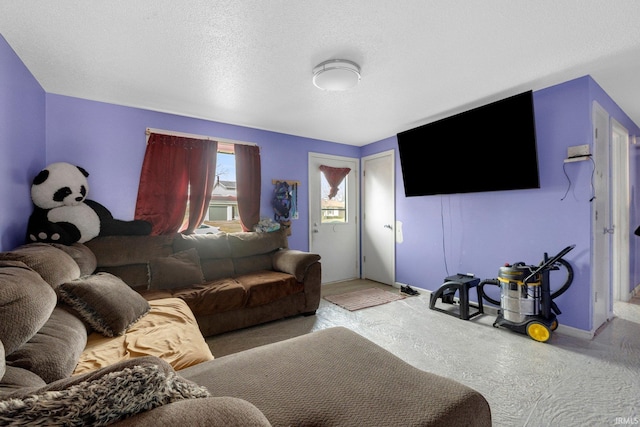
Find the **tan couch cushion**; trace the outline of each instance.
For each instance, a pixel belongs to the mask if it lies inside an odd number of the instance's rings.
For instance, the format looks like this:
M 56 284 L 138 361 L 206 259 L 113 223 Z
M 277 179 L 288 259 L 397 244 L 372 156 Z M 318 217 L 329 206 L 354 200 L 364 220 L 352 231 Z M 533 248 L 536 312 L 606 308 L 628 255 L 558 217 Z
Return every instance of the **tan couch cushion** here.
M 213 356 L 200 331 L 195 317 L 184 301 L 176 298 L 168 298 L 150 301 L 151 311 L 129 328 L 126 334 L 111 338 L 106 337 L 99 333 L 93 333 L 89 335 L 86 346 L 79 359 L 73 375 L 90 372 L 124 360 L 145 356 L 155 356 L 161 358 L 171 365 L 174 369 L 179 370 L 205 361 L 212 360 Z

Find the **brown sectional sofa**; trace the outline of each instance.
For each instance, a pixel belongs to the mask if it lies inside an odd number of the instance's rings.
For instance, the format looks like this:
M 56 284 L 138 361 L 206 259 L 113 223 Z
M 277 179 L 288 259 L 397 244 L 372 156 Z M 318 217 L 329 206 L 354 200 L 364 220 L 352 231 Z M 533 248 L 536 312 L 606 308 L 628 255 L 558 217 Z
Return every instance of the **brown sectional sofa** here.
M 99 237 L 85 243 L 97 258 L 97 271 L 111 273 L 119 277 L 149 300 L 172 297 L 182 298 L 192 310 L 205 337 L 278 319 L 302 314 L 309 315 L 314 314 L 320 302 L 321 268 L 320 255 L 289 249 L 285 232 L 279 231 L 270 233 L 221 233 L 213 235 L 125 236 Z M 170 257 L 196 250 L 197 254 L 196 260 L 202 273 L 201 282 L 195 284 L 187 262 L 176 261 Z M 158 286 L 154 286 L 154 270 L 161 278 Z
M 214 359 L 195 320 L 211 323 L 203 329 L 214 333 L 283 316 L 312 312 L 318 307 L 320 267 L 317 256 L 287 249 L 281 236 L 250 233 L 224 237 L 178 236 L 136 239 L 122 238 L 100 240 L 68 246 L 33 243 L 0 254 L 0 425 L 103 425 L 159 427 L 180 425 L 271 426 L 307 425 L 312 426 L 408 425 L 423 426 L 491 426 L 491 410 L 483 395 L 459 383 L 417 369 L 359 335 L 342 327 L 332 328 L 285 341 Z M 212 303 L 239 288 L 243 288 L 242 307 L 217 302 L 215 311 L 199 305 L 195 298 L 209 298 Z M 173 281 L 193 280 L 194 262 L 201 261 L 202 283 L 172 289 Z M 154 285 L 169 289 L 147 289 L 150 278 L 144 278 L 144 269 L 161 274 Z M 233 320 L 214 326 L 228 312 Z M 166 266 L 181 269 L 182 273 L 174 276 Z M 104 346 L 123 341 L 125 348 Z M 282 274 L 290 274 L 296 283 L 282 279 Z M 119 272 L 129 284 L 108 271 Z M 262 278 L 267 288 L 258 290 Z M 284 300 L 295 306 L 286 309 Z M 91 364 L 84 364 L 87 353 Z M 197 316 L 190 307 L 200 310 Z

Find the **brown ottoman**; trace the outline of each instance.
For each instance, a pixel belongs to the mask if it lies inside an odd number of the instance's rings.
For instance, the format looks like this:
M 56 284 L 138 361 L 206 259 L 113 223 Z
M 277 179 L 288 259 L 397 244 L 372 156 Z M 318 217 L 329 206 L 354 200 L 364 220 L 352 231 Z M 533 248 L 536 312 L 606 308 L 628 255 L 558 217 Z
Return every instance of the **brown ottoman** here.
M 207 387 L 212 396 L 231 396 L 247 400 L 261 410 L 273 426 L 447 426 L 491 426 L 491 414 L 489 404 L 480 393 L 458 382 L 417 369 L 379 346 L 354 332 L 342 327 L 335 327 L 215 359 L 180 371 L 180 375 Z

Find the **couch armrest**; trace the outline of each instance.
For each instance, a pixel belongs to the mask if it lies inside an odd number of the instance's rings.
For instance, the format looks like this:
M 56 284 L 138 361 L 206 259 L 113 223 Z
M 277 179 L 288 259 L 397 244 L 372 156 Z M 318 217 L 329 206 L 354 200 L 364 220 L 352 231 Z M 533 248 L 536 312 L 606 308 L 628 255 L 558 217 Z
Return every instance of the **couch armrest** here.
M 183 400 L 164 405 L 112 424 L 112 426 L 123 427 L 131 426 L 142 427 L 172 427 L 181 425 L 188 426 L 212 426 L 249 427 L 272 426 L 260 410 L 245 400 L 233 397 L 209 397 L 207 398 Z
M 273 254 L 272 265 L 275 270 L 293 275 L 297 281 L 302 282 L 309 267 L 320 260 L 320 255 L 302 251 L 289 249 L 280 249 Z

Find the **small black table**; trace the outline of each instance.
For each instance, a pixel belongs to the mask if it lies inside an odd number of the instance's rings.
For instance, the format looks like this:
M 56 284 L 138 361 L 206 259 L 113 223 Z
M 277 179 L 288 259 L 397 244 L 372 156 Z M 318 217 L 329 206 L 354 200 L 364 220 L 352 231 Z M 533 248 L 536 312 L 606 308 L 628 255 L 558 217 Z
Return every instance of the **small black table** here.
M 457 274 L 445 278 L 445 282 L 441 285 L 439 289 L 434 292 L 430 295 L 430 309 L 436 310 L 459 318 L 463 320 L 468 320 L 480 314 L 484 314 L 481 291 L 478 286 L 480 279 L 472 275 L 462 274 Z M 459 295 L 459 312 L 451 311 L 440 308 L 436 306 L 436 302 L 440 297 L 443 303 L 454 304 L 454 297 L 457 291 Z M 470 313 L 469 294 L 469 288 L 476 287 L 478 298 L 478 304 L 477 311 Z

